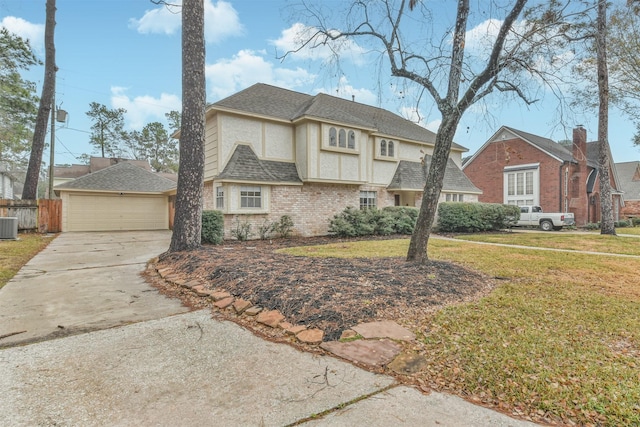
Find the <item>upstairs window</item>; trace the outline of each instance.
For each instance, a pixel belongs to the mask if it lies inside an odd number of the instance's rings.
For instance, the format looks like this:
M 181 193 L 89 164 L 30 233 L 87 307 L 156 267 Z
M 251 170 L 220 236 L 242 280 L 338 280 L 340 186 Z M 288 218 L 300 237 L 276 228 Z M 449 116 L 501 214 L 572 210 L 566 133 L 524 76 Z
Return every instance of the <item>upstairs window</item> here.
M 339 147 L 341 148 L 345 148 L 347 147 L 346 142 L 346 132 L 344 129 L 340 129 L 339 132 Z
M 334 147 L 338 146 L 337 145 L 337 133 L 336 129 L 332 127 L 329 131 L 329 146 Z
M 348 144 L 347 148 L 351 149 L 355 149 L 355 132 L 352 130 L 350 130 L 348 136 Z
M 394 141 L 382 139 L 380 142 L 380 157 L 391 157 L 391 158 L 395 157 L 395 145 Z
M 356 143 L 356 131 L 342 128 L 330 127 L 328 133 L 328 147 L 346 149 L 351 150 L 355 150 L 357 146 Z
M 388 156 L 390 157 L 394 157 L 394 142 L 392 141 L 388 141 Z

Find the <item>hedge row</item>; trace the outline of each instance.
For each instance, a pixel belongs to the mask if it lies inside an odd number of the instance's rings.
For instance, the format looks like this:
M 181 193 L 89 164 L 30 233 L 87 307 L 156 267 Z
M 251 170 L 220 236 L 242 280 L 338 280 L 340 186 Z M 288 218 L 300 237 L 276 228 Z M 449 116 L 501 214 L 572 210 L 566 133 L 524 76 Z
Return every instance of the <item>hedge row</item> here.
M 372 235 L 412 234 L 418 214 L 418 209 L 409 207 L 386 207 L 380 210 L 375 208 L 362 210 L 352 207 L 347 208 L 329 220 L 329 234 L 339 237 L 352 237 Z
M 493 231 L 507 228 L 514 224 L 520 218 L 520 208 L 516 206 L 488 203 L 447 202 L 439 204 L 438 213 L 438 228 L 440 232 L 468 232 Z

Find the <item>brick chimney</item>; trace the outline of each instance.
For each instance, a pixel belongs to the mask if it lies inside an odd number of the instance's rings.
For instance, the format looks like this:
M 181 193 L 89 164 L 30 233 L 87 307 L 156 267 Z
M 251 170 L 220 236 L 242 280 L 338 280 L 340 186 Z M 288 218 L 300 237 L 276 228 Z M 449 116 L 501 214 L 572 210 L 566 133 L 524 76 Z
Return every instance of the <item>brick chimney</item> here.
M 573 131 L 573 140 L 572 149 L 573 161 L 577 163 L 572 165 L 572 169 L 570 187 L 570 211 L 574 213 L 576 224 L 583 227 L 588 221 L 588 198 L 586 186 L 589 172 L 587 165 L 587 137 L 586 130 L 579 124 Z

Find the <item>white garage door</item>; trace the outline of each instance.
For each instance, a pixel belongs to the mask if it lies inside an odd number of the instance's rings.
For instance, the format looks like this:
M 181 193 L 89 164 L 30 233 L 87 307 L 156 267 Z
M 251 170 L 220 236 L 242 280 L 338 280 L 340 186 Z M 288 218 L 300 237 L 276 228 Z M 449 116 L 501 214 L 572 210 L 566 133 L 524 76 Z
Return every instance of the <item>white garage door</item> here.
M 67 207 L 66 230 L 71 231 L 101 231 L 124 230 L 149 230 L 168 229 L 168 201 L 166 196 L 118 195 L 103 195 L 69 194 Z

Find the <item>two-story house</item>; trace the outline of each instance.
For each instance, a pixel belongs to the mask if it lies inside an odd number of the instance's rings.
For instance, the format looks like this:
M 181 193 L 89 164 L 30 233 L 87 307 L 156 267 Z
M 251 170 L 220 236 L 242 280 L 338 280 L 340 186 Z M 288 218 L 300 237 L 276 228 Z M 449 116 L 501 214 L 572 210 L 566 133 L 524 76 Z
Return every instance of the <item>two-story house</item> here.
M 207 107 L 206 116 L 204 208 L 221 210 L 225 217 L 225 233 L 227 237 L 235 221 L 248 222 L 256 226 L 286 214 L 292 216 L 295 234 L 306 236 L 327 234 L 329 219 L 347 207 L 419 206 L 425 181 L 420 162 L 423 155 L 431 155 L 435 140 L 434 133 L 386 110 L 324 94 L 309 95 L 264 84 L 257 84 Z M 480 192 L 461 171 L 461 156 L 467 149 L 453 143 L 441 200 L 476 201 Z
M 482 195 L 478 198 L 480 202 L 520 205 L 538 205 L 548 212 L 573 212 L 578 226 L 598 222 L 600 218 L 598 147 L 597 142 L 587 142 L 586 130 L 580 126 L 573 130 L 573 139 L 566 144 L 561 144 L 540 136 L 503 126 L 470 158 L 464 162 L 463 171 L 476 186 L 482 190 Z M 610 175 L 613 197 L 614 219 L 618 220 L 624 201 L 616 183 L 619 182 L 614 164 L 610 162 Z

